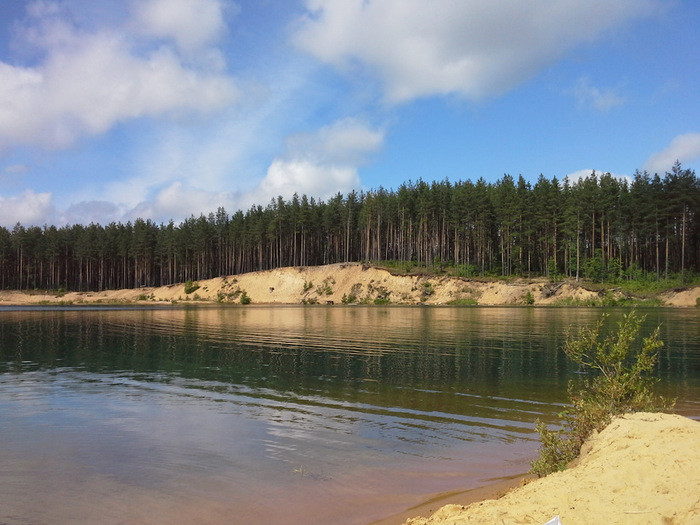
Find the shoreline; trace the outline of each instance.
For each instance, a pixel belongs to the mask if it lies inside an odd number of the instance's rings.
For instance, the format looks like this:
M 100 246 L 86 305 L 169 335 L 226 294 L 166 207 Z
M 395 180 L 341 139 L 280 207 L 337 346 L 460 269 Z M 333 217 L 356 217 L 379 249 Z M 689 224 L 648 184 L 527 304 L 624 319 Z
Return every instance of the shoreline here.
M 426 500 L 396 514 L 368 523 L 367 525 L 403 525 L 406 521 L 419 515 L 423 516 L 430 515 L 447 505 L 456 505 L 465 506 L 487 500 L 493 500 L 498 499 L 513 490 L 536 478 L 533 474 L 521 473 L 495 480 L 483 485 L 469 489 L 452 491 L 435 494 Z
M 580 457 L 567 469 L 542 478 L 531 477 L 531 482 L 520 483 L 525 476 L 516 476 L 503 482 L 467 491 L 437 495 L 424 503 L 385 519 L 373 522 L 367 525 L 444 525 L 508 523 L 524 523 L 543 524 L 558 515 L 564 525 L 584 525 L 595 521 L 621 525 L 661 523 L 675 524 L 700 523 L 700 469 L 700 421 L 676 414 L 638 413 L 616 417 L 606 429 L 594 435 L 584 444 Z

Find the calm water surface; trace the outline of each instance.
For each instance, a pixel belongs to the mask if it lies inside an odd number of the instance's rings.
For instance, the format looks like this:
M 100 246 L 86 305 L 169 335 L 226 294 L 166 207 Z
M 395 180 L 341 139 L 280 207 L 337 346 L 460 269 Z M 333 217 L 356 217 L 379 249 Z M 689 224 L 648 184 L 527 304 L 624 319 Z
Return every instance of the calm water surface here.
M 363 524 L 411 507 L 433 493 L 480 486 L 495 478 L 524 473 L 537 449 L 536 418 L 553 423 L 566 398 L 566 383 L 579 375 L 559 350 L 569 327 L 595 323 L 602 309 L 462 307 L 250 307 L 172 309 L 2 308 L 0 316 L 0 524 L 174 523 Z M 658 363 L 662 392 L 679 398 L 678 412 L 700 419 L 700 316 L 695 309 L 647 309 L 647 332 L 660 323 L 665 344 Z M 613 309 L 609 323 L 612 328 L 624 311 Z

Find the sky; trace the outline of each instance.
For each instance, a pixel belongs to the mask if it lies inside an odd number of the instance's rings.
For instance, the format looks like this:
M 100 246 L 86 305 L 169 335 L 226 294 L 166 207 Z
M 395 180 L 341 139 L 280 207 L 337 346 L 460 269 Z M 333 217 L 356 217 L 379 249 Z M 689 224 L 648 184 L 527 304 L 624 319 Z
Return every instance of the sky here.
M 540 174 L 549 179 L 587 175 L 593 170 L 631 178 L 636 170 L 663 175 L 678 159 L 686 169 L 700 169 L 700 1 L 689 0 L 321 0 L 0 0 L 0 227 L 124 222 L 142 218 L 165 224 L 225 208 L 229 214 L 297 193 L 323 200 L 355 190 L 397 189 L 405 181 L 464 180 L 495 182 L 507 174 L 535 183 Z

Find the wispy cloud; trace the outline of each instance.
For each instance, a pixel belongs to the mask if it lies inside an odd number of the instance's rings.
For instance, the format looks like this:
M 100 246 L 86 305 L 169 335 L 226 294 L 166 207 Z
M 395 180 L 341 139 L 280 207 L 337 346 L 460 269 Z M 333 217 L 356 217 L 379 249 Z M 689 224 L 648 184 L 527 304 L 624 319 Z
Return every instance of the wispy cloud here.
M 618 94 L 615 89 L 609 88 L 601 88 L 594 86 L 588 77 L 581 77 L 576 83 L 570 92 L 580 106 L 592 108 L 599 111 L 605 112 L 615 107 L 623 105 L 626 101 L 624 97 Z
M 645 162 L 644 169 L 652 173 L 663 173 L 670 170 L 676 161 L 680 161 L 681 163 L 693 161 L 700 158 L 700 133 L 695 132 L 676 136 L 667 147 L 661 151 L 654 154 Z

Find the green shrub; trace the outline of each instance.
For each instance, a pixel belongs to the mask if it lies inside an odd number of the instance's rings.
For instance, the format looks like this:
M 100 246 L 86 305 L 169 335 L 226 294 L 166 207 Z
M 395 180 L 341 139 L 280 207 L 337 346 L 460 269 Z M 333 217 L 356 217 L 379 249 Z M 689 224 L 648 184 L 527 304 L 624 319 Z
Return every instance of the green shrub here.
M 425 280 L 422 284 L 422 288 L 421 292 L 420 301 L 422 302 L 426 300 L 435 293 L 431 282 Z
M 251 303 L 251 299 L 247 294 L 245 291 L 241 291 L 240 298 L 240 304 L 245 305 L 249 304 Z
M 200 285 L 196 282 L 194 282 L 190 279 L 191 280 L 187 280 L 184 286 L 184 291 L 186 294 L 190 294 L 199 289 Z
M 356 303 L 357 301 L 357 296 L 352 293 L 348 294 L 343 294 L 342 298 L 341 300 L 342 304 L 349 304 Z
M 618 324 L 618 332 L 601 339 L 601 330 L 607 315 L 603 315 L 598 323 L 592 328 L 582 328 L 573 336 L 569 334 L 564 345 L 565 354 L 581 367 L 582 371 L 591 375 L 577 388 L 571 381 L 569 385 L 570 406 L 562 413 L 563 427 L 555 432 L 538 420 L 536 427 L 541 439 L 540 457 L 531 463 L 531 472 L 543 476 L 562 469 L 580 454 L 581 446 L 592 433 L 606 427 L 614 416 L 630 412 L 668 410 L 674 403 L 653 393 L 652 388 L 657 380 L 652 377 L 657 358 L 657 351 L 664 344 L 659 338 L 658 326 L 650 336 L 640 339 L 639 335 L 644 316 L 639 317 L 633 309 Z
M 534 297 L 531 291 L 528 291 L 526 295 L 525 294 L 524 303 L 527 305 L 532 305 L 536 302 L 535 301 Z

